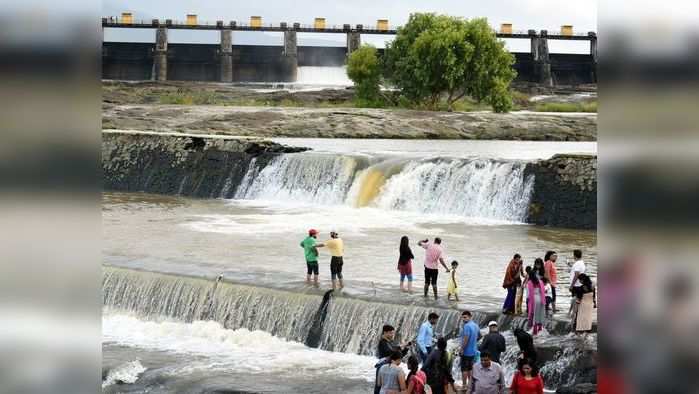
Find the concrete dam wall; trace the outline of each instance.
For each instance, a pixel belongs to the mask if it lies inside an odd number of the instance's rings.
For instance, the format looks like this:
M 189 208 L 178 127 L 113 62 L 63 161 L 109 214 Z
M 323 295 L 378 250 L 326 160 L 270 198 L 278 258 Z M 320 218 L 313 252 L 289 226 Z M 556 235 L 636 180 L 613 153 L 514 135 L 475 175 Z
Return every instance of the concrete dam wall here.
M 295 61 L 284 55 L 284 46 L 273 46 L 232 45 L 232 82 L 294 82 L 296 78 L 296 67 L 313 66 L 340 66 L 344 64 L 347 56 L 347 47 L 337 47 L 298 46 Z M 226 79 L 221 76 L 221 52 L 219 44 L 183 44 L 169 43 L 167 51 L 167 80 L 209 81 L 221 81 Z M 148 80 L 155 79 L 155 43 L 104 42 L 102 49 L 102 78 L 122 80 Z M 552 83 L 560 85 L 596 83 L 596 62 L 591 54 L 548 54 Z M 518 74 L 516 81 L 527 82 L 540 82 L 543 78 L 536 61 L 531 53 L 514 53 L 516 60 L 514 67 Z
M 240 198 L 253 199 L 269 190 L 290 194 L 303 190 L 303 194 L 311 197 L 318 194 L 323 197 L 314 203 L 345 204 L 352 184 L 363 182 L 362 173 L 370 164 L 348 156 L 309 154 L 291 155 L 306 149 L 285 146 L 261 139 L 169 133 L 104 131 L 102 148 L 104 190 L 142 192 L 209 198 Z M 395 176 L 419 180 L 431 174 L 417 174 L 421 171 L 440 171 L 448 166 L 457 179 L 444 179 L 441 186 L 454 188 L 450 193 L 425 193 L 424 198 L 429 199 L 442 194 L 449 195 L 476 187 L 475 190 L 492 189 L 487 202 L 468 205 L 462 201 L 455 204 L 439 204 L 458 215 L 499 218 L 560 227 L 581 228 L 596 228 L 596 157 L 568 155 L 527 163 L 491 160 L 430 162 L 416 169 L 407 162 Z M 308 180 L 306 175 L 319 167 L 326 178 Z M 379 201 L 373 202 L 381 209 L 403 209 L 398 205 Z M 417 202 L 414 208 L 429 213 L 430 201 Z M 401 199 L 399 187 L 391 193 Z M 355 170 L 348 174 L 348 163 Z M 478 180 L 490 180 L 484 184 Z

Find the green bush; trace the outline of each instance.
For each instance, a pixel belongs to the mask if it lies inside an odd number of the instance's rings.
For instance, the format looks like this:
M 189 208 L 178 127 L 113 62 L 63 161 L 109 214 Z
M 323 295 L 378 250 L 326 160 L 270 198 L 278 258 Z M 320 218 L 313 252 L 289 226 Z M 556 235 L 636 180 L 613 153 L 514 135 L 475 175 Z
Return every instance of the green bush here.
M 369 107 L 382 106 L 382 102 L 380 93 L 381 71 L 381 67 L 376 48 L 370 45 L 365 44 L 350 54 L 347 64 L 347 75 L 354 83 L 356 94 L 356 104 L 361 107 L 364 106 Z

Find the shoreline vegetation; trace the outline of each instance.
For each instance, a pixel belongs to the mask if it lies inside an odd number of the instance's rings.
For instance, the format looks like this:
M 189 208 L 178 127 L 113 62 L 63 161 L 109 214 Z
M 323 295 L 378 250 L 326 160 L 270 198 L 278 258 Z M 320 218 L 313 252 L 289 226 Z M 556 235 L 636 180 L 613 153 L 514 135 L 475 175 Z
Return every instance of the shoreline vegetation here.
M 262 85 L 258 87 L 229 85 L 201 82 L 181 82 L 171 81 L 158 83 L 149 81 L 140 82 L 110 81 L 102 81 L 103 102 L 113 104 L 138 104 L 235 106 L 266 107 L 349 108 L 363 108 L 354 101 L 354 88 L 330 88 L 318 90 L 272 90 L 271 85 Z M 512 91 L 514 105 L 513 112 L 519 111 L 550 112 L 572 112 L 597 113 L 597 99 L 594 87 L 587 86 L 583 88 L 567 87 L 557 91 L 552 89 L 543 90 L 528 86 L 521 86 Z M 453 103 L 453 112 L 491 111 L 489 105 L 477 102 L 469 98 L 462 98 Z M 406 109 L 429 111 L 426 107 L 396 100 L 398 104 L 382 107 L 384 109 Z M 434 112 L 449 112 L 446 103 L 440 103 Z M 389 90 L 383 94 L 392 94 Z M 537 95 L 537 89 L 542 93 Z

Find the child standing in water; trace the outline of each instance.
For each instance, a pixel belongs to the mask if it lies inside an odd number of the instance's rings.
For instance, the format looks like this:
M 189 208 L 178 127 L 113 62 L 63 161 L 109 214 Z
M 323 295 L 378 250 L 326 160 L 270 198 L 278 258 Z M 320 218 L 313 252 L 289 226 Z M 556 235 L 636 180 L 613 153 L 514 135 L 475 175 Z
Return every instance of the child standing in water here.
M 545 302 L 546 313 L 546 317 L 550 317 L 550 307 L 552 303 L 552 288 L 551 284 L 547 278 L 543 279 L 544 286 L 546 303 Z
M 457 291 L 458 287 L 456 281 L 456 270 L 458 266 L 458 261 L 451 261 L 451 269 L 450 276 L 448 281 L 447 294 L 447 301 L 451 300 L 451 296 L 453 295 L 456 301 L 459 301 Z

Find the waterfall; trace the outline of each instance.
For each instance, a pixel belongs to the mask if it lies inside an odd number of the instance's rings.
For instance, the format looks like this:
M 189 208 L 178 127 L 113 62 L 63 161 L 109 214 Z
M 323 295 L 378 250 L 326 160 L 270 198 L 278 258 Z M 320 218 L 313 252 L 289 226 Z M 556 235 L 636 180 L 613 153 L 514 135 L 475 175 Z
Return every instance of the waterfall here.
M 407 341 L 413 339 L 420 325 L 435 308 L 364 301 L 359 299 L 331 296 L 331 291 L 321 295 L 304 294 L 235 284 L 208 279 L 174 275 L 104 266 L 102 287 L 104 307 L 133 312 L 142 318 L 172 318 L 186 322 L 213 319 L 229 329 L 242 328 L 265 331 L 273 335 L 333 351 L 370 355 L 375 351 L 383 324 L 391 324 L 397 327 Z M 503 330 L 524 325 L 527 318 L 502 315 L 498 312 L 473 311 L 473 319 L 483 327 L 491 320 L 497 320 Z M 460 318 L 459 310 L 443 309 L 438 312 L 442 317 L 435 332 L 449 338 L 457 335 Z M 546 328 L 551 332 L 563 332 L 569 329 L 566 323 L 560 322 L 550 322 Z
M 525 176 L 526 163 L 513 161 L 500 161 L 484 159 L 448 159 L 430 160 L 384 159 L 369 166 L 368 160 L 356 157 L 310 153 L 280 155 L 264 167 L 251 165 L 236 192 L 235 198 L 307 203 L 329 205 L 345 204 L 355 207 L 371 206 L 388 210 L 410 211 L 431 214 L 446 214 L 467 217 L 523 222 L 526 218 L 534 180 L 533 176 Z
M 186 322 L 205 320 L 213 320 L 222 324 L 225 328 L 234 329 L 242 328 L 265 331 L 273 335 L 304 343 L 322 299 L 314 296 L 290 293 L 283 293 L 279 291 L 221 283 L 214 287 L 215 281 L 202 279 L 106 267 L 103 276 L 103 303 L 105 307 L 134 312 L 141 318 L 172 318 Z
M 182 276 L 106 266 L 103 270 L 103 306 L 110 311 L 125 311 L 136 315 L 139 319 L 160 321 L 165 319 L 197 324 L 216 323 L 226 330 L 246 329 L 250 331 L 263 331 L 274 336 L 329 351 L 374 356 L 383 324 L 390 324 L 396 327 L 396 341 L 414 341 L 419 328 L 431 311 L 441 315 L 434 334 L 450 339 L 457 338 L 462 314 L 460 310 L 408 305 L 391 304 L 332 295 L 330 291 L 320 294 L 305 294 L 241 285 L 210 279 Z M 549 322 L 546 327 L 550 334 L 536 340 L 535 344 L 543 365 L 541 372 L 549 388 L 572 384 L 582 377 L 589 380 L 595 371 L 590 363 L 596 338 L 588 344 L 582 343 L 574 336 L 552 337 L 570 331 L 566 322 Z M 489 320 L 496 320 L 507 339 L 508 350 L 501 357 L 509 382 L 515 369 L 518 347 L 510 330 L 525 325 L 525 317 L 503 315 L 499 312 L 472 311 L 474 321 L 483 328 Z
M 308 154 L 288 154 L 277 157 L 261 170 L 252 164 L 235 194 L 236 199 L 257 199 L 281 201 L 296 201 L 312 203 L 333 204 L 342 204 L 358 169 L 363 164 L 360 160 L 347 156 Z
M 300 66 L 297 71 L 297 84 L 308 85 L 335 86 L 352 86 L 353 82 L 347 76 L 346 66 L 335 67 L 323 66 Z
M 438 160 L 440 161 L 411 162 L 399 173 L 393 176 L 388 180 L 376 201 L 376 205 L 381 208 L 415 211 L 428 213 L 455 214 L 468 217 L 476 217 L 514 221 L 525 221 L 534 178 L 524 178 L 525 163 L 515 162 L 502 162 L 491 160 Z

